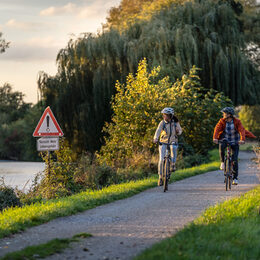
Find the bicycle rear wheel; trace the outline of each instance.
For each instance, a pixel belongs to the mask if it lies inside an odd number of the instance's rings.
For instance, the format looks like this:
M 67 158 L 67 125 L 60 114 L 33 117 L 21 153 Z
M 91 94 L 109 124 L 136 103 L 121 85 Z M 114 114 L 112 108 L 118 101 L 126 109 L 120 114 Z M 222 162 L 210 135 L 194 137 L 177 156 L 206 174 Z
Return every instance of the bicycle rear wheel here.
M 232 182 L 233 180 L 231 174 L 229 177 L 229 188 L 231 191 Z
M 231 190 L 232 179 L 231 172 L 231 162 L 230 160 L 226 160 L 225 163 L 225 181 L 226 191 L 228 191 L 228 189 Z
M 166 159 L 164 160 L 164 164 L 163 179 L 163 185 L 164 191 L 165 193 L 168 189 L 168 177 L 169 173 L 170 163 L 168 159 Z

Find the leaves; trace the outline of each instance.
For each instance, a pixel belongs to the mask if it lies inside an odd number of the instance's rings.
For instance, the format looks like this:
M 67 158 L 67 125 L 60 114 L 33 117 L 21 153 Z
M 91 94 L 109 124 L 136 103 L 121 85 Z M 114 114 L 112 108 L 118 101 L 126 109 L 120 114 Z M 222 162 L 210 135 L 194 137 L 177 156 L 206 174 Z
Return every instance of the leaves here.
M 193 147 L 197 153 L 207 154 L 208 150 L 212 145 L 211 140 L 212 133 L 219 116 L 221 116 L 220 110 L 225 106 L 232 102 L 222 94 L 212 90 L 208 90 L 202 87 L 200 81 L 198 74 L 199 69 L 193 66 L 188 75 L 183 75 L 181 80 L 177 80 L 173 85 L 168 77 L 153 79 L 160 74 L 160 67 L 156 67 L 149 73 L 147 60 L 143 59 L 139 64 L 136 75 L 129 74 L 126 85 L 117 82 L 116 87 L 118 92 L 113 99 L 112 106 L 114 113 L 112 117 L 112 122 L 103 129 L 106 134 L 106 143 L 101 149 L 99 156 L 100 161 L 116 167 L 123 167 L 128 165 L 134 155 L 140 153 L 147 153 L 151 155 L 153 148 L 152 139 L 158 124 L 162 120 L 160 111 L 165 107 L 174 107 L 177 116 L 184 131 L 185 141 Z

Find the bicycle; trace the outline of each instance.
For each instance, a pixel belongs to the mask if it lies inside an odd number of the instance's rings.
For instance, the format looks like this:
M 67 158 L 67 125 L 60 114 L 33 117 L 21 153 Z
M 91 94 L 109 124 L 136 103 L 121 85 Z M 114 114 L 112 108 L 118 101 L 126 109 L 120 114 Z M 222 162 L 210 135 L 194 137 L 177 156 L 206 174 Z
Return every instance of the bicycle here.
M 224 183 L 225 183 L 226 191 L 231 190 L 232 183 L 233 179 L 233 163 L 231 153 L 231 144 L 229 142 L 225 141 L 220 141 L 217 143 L 226 143 L 227 145 L 227 151 L 224 158 L 224 174 L 225 178 Z
M 162 175 L 163 183 L 163 187 L 165 193 L 168 189 L 168 185 L 170 174 L 171 157 L 170 146 L 172 144 L 159 142 L 159 145 L 167 145 L 167 146 L 163 162 L 163 177 Z

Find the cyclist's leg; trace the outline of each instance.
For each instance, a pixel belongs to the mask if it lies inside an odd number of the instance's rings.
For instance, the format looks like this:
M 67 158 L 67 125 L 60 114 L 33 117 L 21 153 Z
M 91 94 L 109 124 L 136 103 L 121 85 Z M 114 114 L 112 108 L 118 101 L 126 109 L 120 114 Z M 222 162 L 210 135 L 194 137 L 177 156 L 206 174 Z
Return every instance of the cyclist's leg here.
M 226 146 L 227 148 L 227 143 L 225 142 L 223 142 L 219 144 L 219 153 L 221 162 L 224 162 L 225 152 Z
M 239 149 L 239 145 L 237 144 L 233 144 L 235 145 L 231 145 L 232 160 L 233 162 L 233 169 L 234 179 L 237 179 L 238 175 L 238 159 Z
M 159 157 L 158 168 L 159 182 L 160 180 L 161 178 L 162 180 L 163 166 L 164 158 L 166 151 L 167 146 L 163 144 L 161 145 L 159 145 Z
M 174 144 L 173 143 L 170 147 L 171 151 L 171 155 L 172 171 L 175 171 L 175 165 L 177 158 L 177 153 L 178 145 Z
M 219 144 L 219 152 L 221 164 L 221 169 L 224 165 L 225 152 L 226 146 L 227 148 L 227 143 L 225 142 L 223 142 Z

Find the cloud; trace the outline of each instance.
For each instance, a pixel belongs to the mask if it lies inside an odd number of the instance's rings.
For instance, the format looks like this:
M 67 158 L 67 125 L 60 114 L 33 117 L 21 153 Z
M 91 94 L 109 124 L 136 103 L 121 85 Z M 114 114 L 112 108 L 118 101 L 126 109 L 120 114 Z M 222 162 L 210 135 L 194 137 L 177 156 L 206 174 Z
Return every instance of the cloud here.
M 17 44 L 13 43 L 12 48 L 8 49 L 5 53 L 1 54 L 1 60 L 12 61 L 21 62 L 25 62 L 36 61 L 40 63 L 40 62 L 44 61 L 53 61 L 55 60 L 59 50 L 62 48 L 58 46 L 48 46 L 50 45 L 44 46 L 37 46 L 32 44 L 32 42 L 30 43 L 21 43 Z
M 41 23 L 33 22 L 18 22 L 18 21 L 14 19 L 11 19 L 5 23 L 4 26 L 5 27 L 17 29 L 22 30 L 38 30 L 42 25 Z
M 56 7 L 52 6 L 45 9 L 40 12 L 41 17 L 42 16 L 48 16 L 67 15 L 72 15 L 80 19 L 93 18 L 102 17 L 107 14 L 108 10 L 112 7 L 110 6 L 115 6 L 119 4 L 121 0 L 96 0 L 91 3 L 78 5 L 72 3 L 68 3 L 65 5 Z
M 49 36 L 45 37 L 34 37 L 30 39 L 25 43 L 27 46 L 31 46 L 36 47 L 34 46 L 46 48 L 46 46 L 51 47 L 57 47 L 61 48 L 61 47 L 66 45 L 67 41 L 65 39 L 63 40 Z
M 71 14 L 75 13 L 78 9 L 78 8 L 75 4 L 71 3 L 69 3 L 65 5 L 60 7 L 56 7 L 52 6 L 47 8 L 47 9 L 42 10 L 40 13 L 41 16 L 49 16 L 62 15 Z

